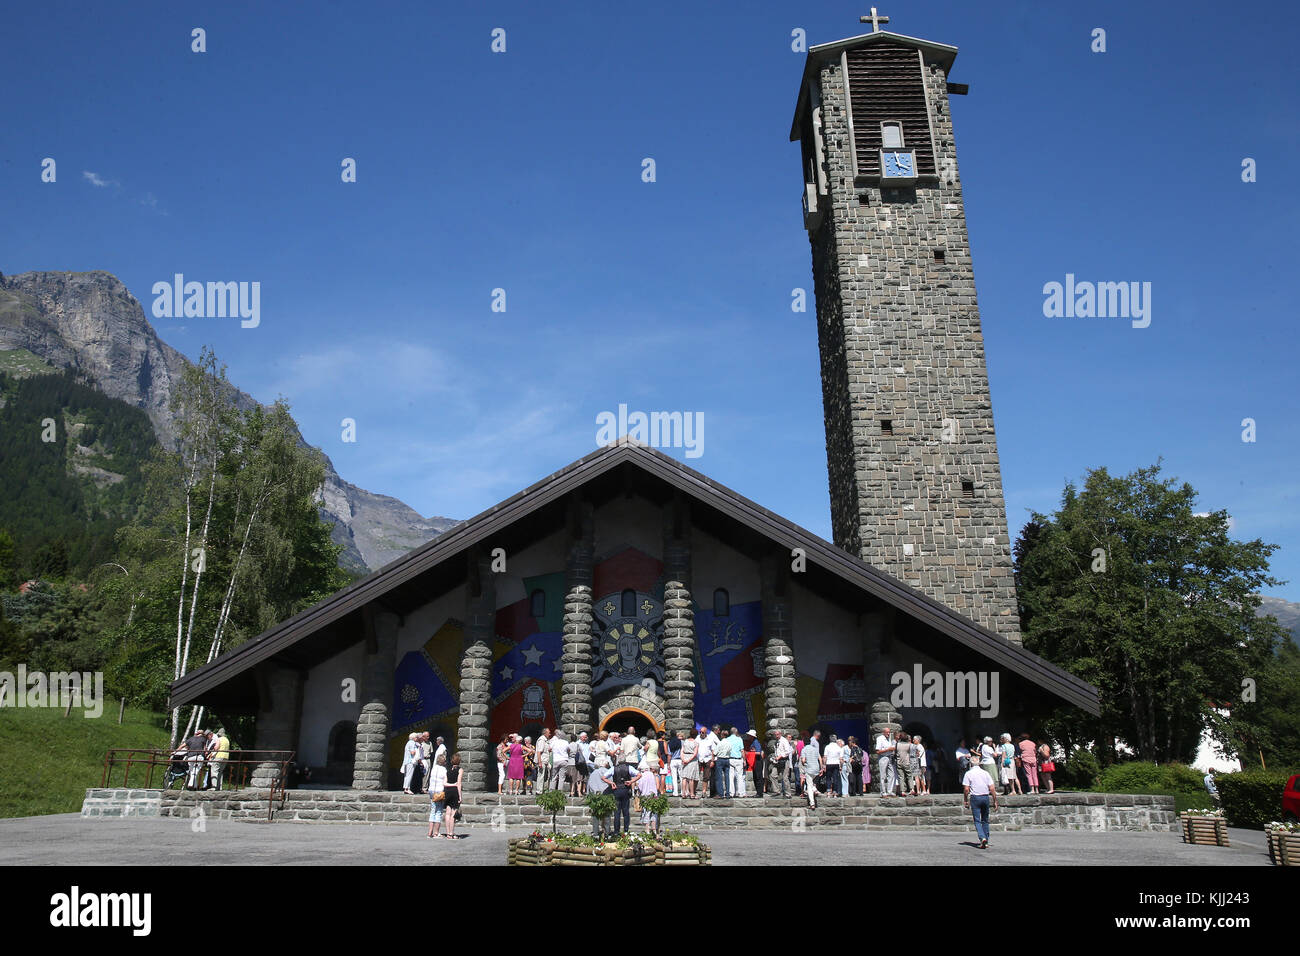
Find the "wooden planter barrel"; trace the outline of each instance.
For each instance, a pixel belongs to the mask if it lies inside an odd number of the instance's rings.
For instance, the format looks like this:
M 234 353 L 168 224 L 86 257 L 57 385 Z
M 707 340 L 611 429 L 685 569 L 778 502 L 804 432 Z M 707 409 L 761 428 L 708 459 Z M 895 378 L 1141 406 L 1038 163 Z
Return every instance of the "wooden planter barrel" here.
M 1292 833 L 1281 831 L 1268 831 L 1266 835 L 1268 842 L 1270 860 L 1276 865 L 1291 866 L 1300 866 L 1300 833 Z
M 644 845 L 621 848 L 610 846 L 591 847 L 579 846 L 569 847 L 540 842 L 531 846 L 525 837 L 508 842 L 508 865 L 530 866 L 547 865 L 570 866 L 711 866 L 711 850 L 704 845 L 693 846 L 689 845 L 666 847 L 658 844 L 651 846 Z
M 1179 816 L 1182 824 L 1184 842 L 1197 845 L 1230 846 L 1225 819 L 1217 816 L 1199 815 L 1184 812 Z

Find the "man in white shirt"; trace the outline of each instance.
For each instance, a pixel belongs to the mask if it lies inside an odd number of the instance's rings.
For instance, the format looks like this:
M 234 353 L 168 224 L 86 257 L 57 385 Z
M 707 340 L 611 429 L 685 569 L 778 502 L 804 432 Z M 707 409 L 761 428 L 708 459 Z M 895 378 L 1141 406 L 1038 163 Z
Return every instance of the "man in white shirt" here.
M 551 755 L 553 776 L 550 789 L 565 791 L 569 783 L 569 753 L 568 742 L 562 735 L 562 731 L 556 731 L 550 741 L 549 750 Z
M 701 726 L 698 738 L 698 759 L 700 767 L 701 780 L 700 787 L 700 796 L 703 797 L 709 794 L 713 785 L 713 770 L 715 762 L 717 741 L 713 737 L 705 728 Z
M 776 731 L 770 766 L 772 782 L 769 787 L 769 793 L 773 793 L 776 789 L 777 781 L 779 781 L 781 795 L 784 799 L 789 797 L 788 789 L 790 778 L 790 762 L 793 755 L 792 745 L 788 737 L 779 730 Z
M 720 725 L 715 724 L 708 735 L 712 746 L 712 791 L 711 795 L 715 800 L 728 796 L 729 776 L 729 750 L 723 747 L 723 733 Z
M 535 757 L 536 777 L 535 792 L 539 793 L 549 789 L 551 772 L 550 743 L 551 732 L 549 728 L 543 728 L 538 737 L 535 749 Z
M 824 753 L 826 768 L 826 782 L 828 795 L 837 796 L 845 795 L 840 773 L 843 748 L 838 737 L 831 737 Z
M 896 746 L 893 736 L 892 728 L 886 725 L 876 739 L 874 751 L 878 764 L 878 779 L 882 797 L 893 797 L 897 783 L 896 772 L 893 758 Z
M 629 763 L 635 766 L 639 762 L 637 754 L 640 746 L 640 742 L 635 734 L 635 728 L 629 727 L 626 735 L 622 738 L 621 745 L 621 750 L 622 762 Z
M 990 798 L 994 811 L 998 808 L 996 787 L 992 778 L 981 766 L 972 766 L 963 777 L 962 782 L 964 797 L 964 806 L 972 811 L 977 836 L 980 840 L 979 849 L 988 848 L 989 825 L 989 812 Z

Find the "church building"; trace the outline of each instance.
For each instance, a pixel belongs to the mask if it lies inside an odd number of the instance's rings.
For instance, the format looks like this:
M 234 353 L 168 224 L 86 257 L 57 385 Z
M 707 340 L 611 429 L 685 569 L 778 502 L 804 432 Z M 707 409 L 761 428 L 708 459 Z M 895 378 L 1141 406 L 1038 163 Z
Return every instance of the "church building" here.
M 885 31 L 873 7 L 869 33 L 809 49 L 789 138 L 800 145 L 804 220 L 812 252 L 834 543 L 827 542 L 654 449 L 626 438 L 586 456 L 174 683 L 172 706 L 201 703 L 221 714 L 256 714 L 256 750 L 292 750 L 316 778 L 368 789 L 391 789 L 408 733 L 429 730 L 462 754 L 467 790 L 495 790 L 494 746 L 507 732 L 690 729 L 701 723 L 756 731 L 820 729 L 865 741 L 884 725 L 906 730 L 951 753 L 960 737 L 1040 729 L 1042 718 L 1063 704 L 1098 713 L 1096 689 L 1022 648 L 1000 470 L 948 97 L 967 91 L 948 79 L 956 48 Z

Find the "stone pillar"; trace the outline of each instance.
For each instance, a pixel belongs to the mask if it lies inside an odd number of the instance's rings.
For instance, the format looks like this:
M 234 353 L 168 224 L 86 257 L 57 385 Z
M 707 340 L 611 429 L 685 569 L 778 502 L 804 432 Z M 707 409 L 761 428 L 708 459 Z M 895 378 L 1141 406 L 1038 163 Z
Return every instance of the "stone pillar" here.
M 692 602 L 689 591 L 681 581 L 670 580 L 665 584 L 663 649 L 665 664 L 665 715 L 666 729 L 669 734 L 693 730 L 695 632 Z
M 579 584 L 571 588 L 565 598 L 563 626 L 562 687 L 561 711 L 559 722 L 568 740 L 575 739 L 579 733 L 593 730 L 592 715 L 592 594 L 590 586 Z
M 678 586 L 689 590 L 692 586 L 692 567 L 690 502 L 679 492 L 675 492 L 672 499 L 663 510 L 663 561 L 665 582 L 679 582 Z
M 902 716 L 890 701 L 892 686 L 890 677 L 897 668 L 892 653 L 894 622 L 894 609 L 887 608 L 863 614 L 861 627 L 862 655 L 866 695 L 870 708 L 869 713 L 871 744 L 874 748 L 874 739 L 887 725 L 897 734 L 902 728 Z
M 796 672 L 793 643 L 791 603 L 789 593 L 788 559 L 781 552 L 764 556 L 760 565 L 765 667 L 764 700 L 767 725 L 765 737 L 775 730 L 798 731 Z
M 305 678 L 301 670 L 267 661 L 255 666 L 255 676 L 259 698 L 253 749 L 259 751 L 296 751 L 301 720 L 302 697 Z M 254 767 L 249 786 L 256 788 L 269 788 L 280 783 L 281 764 L 277 761 L 265 761 Z
M 386 790 L 388 786 L 389 757 L 388 751 L 393 703 L 395 661 L 399 624 L 399 618 L 392 613 L 375 610 L 371 604 L 363 608 L 363 626 L 365 633 L 365 654 L 359 685 L 361 708 L 356 730 L 357 735 L 352 787 L 358 790 Z
M 495 584 L 490 559 L 478 551 L 469 557 L 466 604 L 464 646 L 460 671 L 459 717 L 456 750 L 460 755 L 465 792 L 487 790 L 490 742 L 489 737 L 491 713 L 491 673 L 493 649 L 495 638 Z

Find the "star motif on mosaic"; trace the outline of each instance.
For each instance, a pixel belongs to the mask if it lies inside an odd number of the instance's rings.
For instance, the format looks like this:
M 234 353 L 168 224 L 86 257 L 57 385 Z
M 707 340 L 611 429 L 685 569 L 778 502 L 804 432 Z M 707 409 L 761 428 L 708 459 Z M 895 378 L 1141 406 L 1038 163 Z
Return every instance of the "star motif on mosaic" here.
M 501 679 L 508 681 L 512 679 L 513 675 L 513 669 L 508 666 L 503 666 L 500 672 Z
M 540 664 L 543 655 L 543 651 L 535 646 L 527 648 L 523 648 L 523 654 L 525 658 L 525 665 L 527 666 Z
M 556 673 L 561 673 L 563 669 L 563 664 L 562 659 L 558 658 L 554 662 L 553 666 Z

